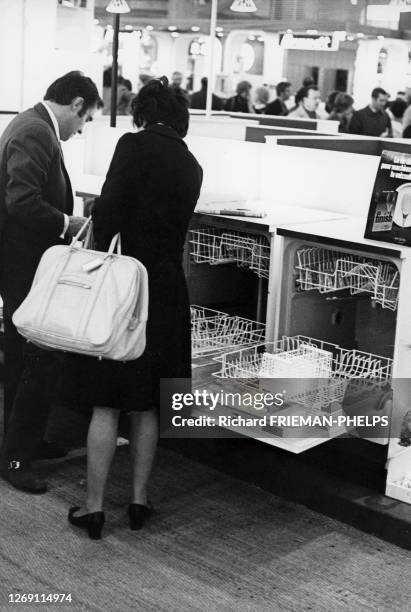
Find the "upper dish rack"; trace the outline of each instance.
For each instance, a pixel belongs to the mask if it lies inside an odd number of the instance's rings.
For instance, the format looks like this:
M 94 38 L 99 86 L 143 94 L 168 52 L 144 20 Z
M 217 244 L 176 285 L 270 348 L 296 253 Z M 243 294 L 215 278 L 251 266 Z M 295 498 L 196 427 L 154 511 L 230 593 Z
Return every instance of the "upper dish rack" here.
M 238 267 L 243 267 L 249 269 L 254 272 L 260 277 L 265 278 L 269 278 L 270 246 L 268 240 L 265 236 L 233 231 L 225 231 L 210 227 L 205 226 L 200 228 L 190 230 L 190 255 L 195 263 L 208 263 L 212 265 L 216 265 L 228 263 L 236 263 Z
M 300 272 L 296 282 L 302 291 L 317 290 L 322 294 L 348 289 L 351 294 L 368 293 L 374 301 L 383 307 L 395 311 L 398 304 L 399 282 L 400 278 L 399 273 L 394 264 L 354 255 L 317 247 L 311 247 L 297 250 L 297 262 L 296 269 Z

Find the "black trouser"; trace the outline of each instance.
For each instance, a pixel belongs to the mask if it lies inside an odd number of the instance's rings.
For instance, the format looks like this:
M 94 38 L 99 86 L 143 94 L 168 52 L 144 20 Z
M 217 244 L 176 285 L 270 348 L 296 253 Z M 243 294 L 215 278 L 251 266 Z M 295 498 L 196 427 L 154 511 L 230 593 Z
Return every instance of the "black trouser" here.
M 57 353 L 43 350 L 30 343 L 26 343 L 16 330 L 9 317 L 5 315 L 5 437 L 3 442 L 2 455 L 6 461 L 14 460 L 27 461 L 31 460 L 42 441 L 47 427 L 48 418 L 60 370 L 60 361 Z
M 30 460 L 43 440 L 56 384 L 60 371 L 61 356 L 57 353 L 43 350 L 26 341 L 17 331 L 12 322 L 13 313 L 19 306 L 29 291 L 36 267 L 37 261 L 29 261 L 30 265 L 21 266 L 21 260 L 18 256 L 6 259 L 5 253 L 1 253 L 2 260 L 8 273 L 1 275 L 1 293 L 3 301 L 3 311 L 5 332 L 4 345 L 5 352 L 4 385 L 5 396 L 4 409 L 5 436 L 2 449 L 2 458 L 6 460 Z

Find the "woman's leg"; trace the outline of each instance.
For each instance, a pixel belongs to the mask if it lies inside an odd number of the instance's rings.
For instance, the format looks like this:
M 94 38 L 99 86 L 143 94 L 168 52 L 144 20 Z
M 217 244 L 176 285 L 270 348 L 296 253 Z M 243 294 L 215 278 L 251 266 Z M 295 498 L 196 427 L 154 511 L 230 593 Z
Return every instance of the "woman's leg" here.
M 132 461 L 133 479 L 133 494 L 132 503 L 147 505 L 147 485 L 150 475 L 157 446 L 158 438 L 158 420 L 157 411 L 153 409 L 149 411 L 130 413 L 130 449 Z
M 75 516 L 80 516 L 83 514 L 96 512 L 102 510 L 104 492 L 108 474 L 116 447 L 119 411 L 113 409 L 101 407 L 95 407 L 93 413 L 88 432 L 87 443 L 87 494 L 86 507 L 77 512 Z

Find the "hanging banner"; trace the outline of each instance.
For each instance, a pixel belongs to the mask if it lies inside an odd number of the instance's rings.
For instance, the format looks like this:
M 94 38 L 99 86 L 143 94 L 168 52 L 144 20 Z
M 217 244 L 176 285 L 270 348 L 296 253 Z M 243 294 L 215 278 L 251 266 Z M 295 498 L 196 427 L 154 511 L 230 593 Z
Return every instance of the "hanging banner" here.
M 392 151 L 383 151 L 374 186 L 368 216 L 365 233 L 365 238 L 394 243 L 411 247 L 411 154 Z

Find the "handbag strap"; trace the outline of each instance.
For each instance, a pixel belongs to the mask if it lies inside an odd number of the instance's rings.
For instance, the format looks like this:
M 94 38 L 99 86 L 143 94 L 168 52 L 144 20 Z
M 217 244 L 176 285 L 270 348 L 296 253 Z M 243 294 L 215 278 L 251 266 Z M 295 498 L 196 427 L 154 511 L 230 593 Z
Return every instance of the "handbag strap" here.
M 120 233 L 116 233 L 118 234 L 115 234 L 111 241 L 108 251 L 107 255 L 113 255 L 116 248 L 117 246 L 117 254 L 121 256 L 121 238 Z
M 88 239 L 88 243 L 90 241 L 92 228 L 91 227 L 91 217 L 88 217 L 76 235 L 72 239 L 71 246 L 74 246 L 84 232 L 88 225 L 88 231 L 86 237 L 86 242 Z

